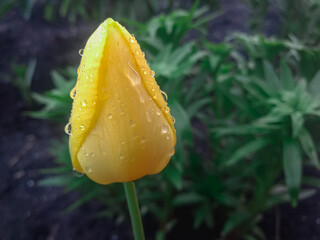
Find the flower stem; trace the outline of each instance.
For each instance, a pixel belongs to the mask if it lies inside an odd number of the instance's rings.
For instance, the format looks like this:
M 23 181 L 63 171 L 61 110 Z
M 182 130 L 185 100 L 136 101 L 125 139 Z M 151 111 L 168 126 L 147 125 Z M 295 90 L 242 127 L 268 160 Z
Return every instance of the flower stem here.
M 124 185 L 126 195 L 129 209 L 132 226 L 135 240 L 145 240 L 144 232 L 143 230 L 143 226 L 140 214 L 139 206 L 136 194 L 135 186 L 134 182 L 125 182 Z

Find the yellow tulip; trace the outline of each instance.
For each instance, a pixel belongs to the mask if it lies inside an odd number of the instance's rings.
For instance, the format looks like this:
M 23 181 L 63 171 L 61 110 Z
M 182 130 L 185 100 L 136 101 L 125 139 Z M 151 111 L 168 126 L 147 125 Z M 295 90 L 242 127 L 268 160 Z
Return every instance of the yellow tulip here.
M 81 51 L 82 59 L 78 71 L 78 79 L 75 87 L 70 94 L 74 100 L 69 124 L 70 130 L 69 146 L 74 170 L 85 174 L 95 182 L 102 184 L 133 181 L 146 175 L 158 173 L 167 165 L 174 152 L 174 147 L 176 143 L 176 132 L 174 126 L 174 121 L 169 109 L 160 89 L 155 80 L 154 75 L 146 61 L 145 56 L 135 38 L 123 26 L 109 18 L 91 35 L 83 51 Z

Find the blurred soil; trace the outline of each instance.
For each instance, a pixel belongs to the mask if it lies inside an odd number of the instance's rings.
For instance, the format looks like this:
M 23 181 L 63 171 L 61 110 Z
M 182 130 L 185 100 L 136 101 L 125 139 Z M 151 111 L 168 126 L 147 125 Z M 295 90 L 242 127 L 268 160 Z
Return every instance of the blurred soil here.
M 10 63 L 27 63 L 29 59 L 34 57 L 38 60 L 32 86 L 32 90 L 40 92 L 51 88 L 51 83 L 49 75 L 50 70 L 71 65 L 76 66 L 79 62 L 78 50 L 82 48 L 86 39 L 91 33 L 97 24 L 80 22 L 72 26 L 62 19 L 52 23 L 48 23 L 43 20 L 41 9 L 36 9 L 30 21 L 23 20 L 17 11 L 13 11 L 0 21 L 0 48 L 1 52 L 0 65 L 0 170 L 0 240 L 43 239 L 50 240 L 59 239 L 100 240 L 104 239 L 132 239 L 130 226 L 124 224 L 119 226 L 114 221 L 104 218 L 97 218 L 93 215 L 104 208 L 98 202 L 92 201 L 63 216 L 62 211 L 78 198 L 78 194 L 74 192 L 65 194 L 61 188 L 37 186 L 37 181 L 43 177 L 37 170 L 54 166 L 54 161 L 49 152 L 50 142 L 63 134 L 63 127 L 46 121 L 32 119 L 24 116 L 24 111 L 29 110 L 23 101 L 18 90 L 13 87 L 9 81 L 10 75 Z M 271 211 L 265 215 L 261 225 L 267 234 L 268 239 L 281 240 L 320 240 L 320 191 L 312 197 L 299 203 L 298 207 L 294 209 L 288 204 L 282 205 Z M 222 1 L 225 15 L 219 18 L 210 26 L 212 30 L 209 38 L 216 41 L 221 41 L 226 34 L 236 30 L 246 32 L 245 21 L 249 16 L 249 9 L 234 1 Z M 185 221 L 178 224 L 168 239 L 212 239 L 212 232 L 208 229 L 192 230 L 192 220 L 184 213 L 179 213 Z M 279 20 L 276 13 L 271 11 L 265 28 L 266 34 L 272 34 L 277 32 L 277 24 Z

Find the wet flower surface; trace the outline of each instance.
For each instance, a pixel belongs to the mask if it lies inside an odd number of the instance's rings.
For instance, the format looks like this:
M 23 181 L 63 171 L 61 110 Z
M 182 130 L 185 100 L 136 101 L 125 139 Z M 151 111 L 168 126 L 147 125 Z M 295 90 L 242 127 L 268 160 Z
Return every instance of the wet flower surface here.
M 159 173 L 168 163 L 174 152 L 174 147 L 176 143 L 176 135 L 172 116 L 160 89 L 155 80 L 155 73 L 149 67 L 146 61 L 145 56 L 135 38 L 127 32 L 125 28 L 111 19 L 107 19 L 90 37 L 84 49 L 80 51 L 82 56 L 81 64 L 78 70 L 78 79 L 75 87 L 69 95 L 74 99 L 70 123 L 65 127 L 70 136 L 69 144 L 73 165 L 76 171 L 85 173 L 93 180 L 102 184 L 108 184 L 114 182 L 125 182 L 134 180 L 149 174 Z

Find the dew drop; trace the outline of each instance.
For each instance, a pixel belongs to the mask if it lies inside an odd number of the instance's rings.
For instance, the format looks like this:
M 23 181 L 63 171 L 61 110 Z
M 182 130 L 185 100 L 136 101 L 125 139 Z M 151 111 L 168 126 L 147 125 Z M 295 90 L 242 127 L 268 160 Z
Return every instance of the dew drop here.
M 81 177 L 85 174 L 83 173 L 81 173 L 77 171 L 73 168 L 73 175 L 76 177 Z
M 128 64 L 133 73 L 134 74 L 130 74 L 128 77 L 132 83 L 133 86 L 135 86 L 141 83 L 141 77 L 137 72 L 131 65 L 128 61 Z
M 70 96 L 73 100 L 75 98 L 76 94 L 76 88 L 73 88 L 70 92 Z
M 166 102 L 168 99 L 168 98 L 167 94 L 163 91 L 161 89 L 161 94 L 162 94 Z
M 167 105 L 165 108 L 165 112 L 168 113 L 170 112 L 170 109 Z
M 155 91 L 155 87 L 153 87 L 151 89 L 153 93 Z
M 129 39 L 130 43 L 134 43 L 134 40 L 131 36 Z
M 85 130 L 85 126 L 82 124 L 80 127 L 80 128 L 83 132 Z
M 176 121 L 174 117 L 172 117 L 173 124 L 175 124 Z
M 170 136 L 169 135 L 165 138 L 168 140 L 170 140 Z
M 125 140 L 122 139 L 121 142 L 122 146 L 123 145 L 125 144 Z
M 79 51 L 79 55 L 82 56 L 83 56 L 84 49 L 80 49 Z
M 137 55 L 139 55 L 139 51 L 137 49 L 135 53 Z
M 146 113 L 147 121 L 150 122 L 152 121 L 152 119 L 149 112 L 147 110 Z
M 130 119 L 129 124 L 132 128 L 134 126 L 134 122 L 135 121 L 131 120 Z
M 173 147 L 170 149 L 169 155 L 172 156 L 174 155 L 175 151 Z
M 112 119 L 112 114 L 110 113 L 108 113 L 107 116 L 108 119 Z
M 86 100 L 81 100 L 81 105 L 84 107 L 87 105 Z
M 167 125 L 165 124 L 164 123 L 161 127 L 161 133 L 163 133 L 163 134 L 167 133 L 169 129 Z
M 71 122 L 67 123 L 64 129 L 66 133 L 66 134 L 71 135 L 71 123 L 69 123 Z
M 142 56 L 145 57 L 145 53 L 143 52 L 142 51 Z
M 142 103 L 145 103 L 145 99 L 142 93 L 139 94 L 140 98 L 140 102 Z
M 145 143 L 146 139 L 145 136 L 142 136 L 141 139 L 141 143 Z
M 89 154 L 86 152 L 85 151 L 85 155 L 87 158 Z
M 122 160 L 124 159 L 124 157 L 120 152 L 119 157 L 119 159 Z
M 151 77 L 155 77 L 155 73 L 152 69 L 150 72 Z
M 92 158 L 95 157 L 95 153 L 92 152 L 91 155 Z
M 161 115 L 161 111 L 158 109 L 157 108 L 156 113 L 159 117 Z
M 91 167 L 87 166 L 86 169 L 88 173 L 91 173 L 92 171 Z

